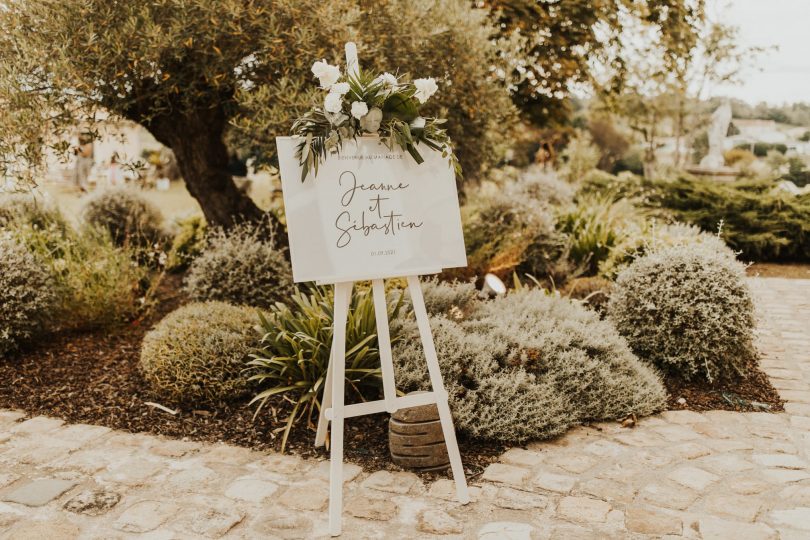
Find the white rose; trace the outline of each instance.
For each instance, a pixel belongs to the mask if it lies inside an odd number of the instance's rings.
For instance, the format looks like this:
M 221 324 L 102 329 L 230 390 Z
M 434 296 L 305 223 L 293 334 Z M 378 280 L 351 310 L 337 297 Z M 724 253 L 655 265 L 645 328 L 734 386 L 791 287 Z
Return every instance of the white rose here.
M 322 88 L 329 88 L 338 81 L 341 75 L 339 67 L 330 65 L 325 60 L 314 62 L 311 71 L 319 81 Z
M 361 101 L 356 101 L 352 103 L 351 109 L 351 113 L 354 118 L 360 119 L 367 114 L 369 110 L 367 104 Z
M 431 78 L 427 78 L 417 79 L 412 82 L 416 88 L 416 91 L 414 95 L 419 102 L 423 104 L 439 89 L 435 79 Z
M 341 112 L 342 106 L 342 96 L 337 93 L 330 92 L 325 98 L 324 103 L 324 107 L 325 111 L 332 113 L 337 113 Z
M 349 83 L 345 82 L 340 82 L 342 83 L 338 83 L 331 85 L 330 92 L 336 93 L 340 95 L 344 95 L 350 91 L 350 87 Z
M 374 83 L 381 83 L 385 86 L 394 86 L 398 84 L 398 81 L 396 77 L 390 73 L 386 72 L 381 75 L 375 78 Z

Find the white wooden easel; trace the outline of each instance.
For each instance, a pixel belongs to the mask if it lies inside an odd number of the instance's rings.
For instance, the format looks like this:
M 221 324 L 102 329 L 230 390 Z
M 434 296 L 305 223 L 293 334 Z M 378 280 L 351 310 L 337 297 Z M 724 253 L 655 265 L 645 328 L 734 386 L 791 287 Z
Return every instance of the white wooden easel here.
M 406 277 L 410 293 L 433 391 L 399 397 L 396 393 L 387 308 L 383 279 L 372 279 L 372 292 L 374 301 L 384 395 L 384 400 L 344 405 L 345 381 L 346 324 L 354 281 L 335 283 L 333 339 L 316 436 L 315 446 L 325 445 L 328 426 L 331 420 L 329 528 L 331 536 L 340 536 L 342 525 L 343 449 L 344 419 L 359 416 L 384 412 L 395 413 L 398 409 L 430 404 L 436 404 L 438 411 L 459 501 L 464 504 L 469 502 L 468 488 L 456 438 L 446 391 L 442 379 L 421 287 L 418 275 Z M 356 76 L 359 66 L 355 43 L 346 43 L 347 70 Z
M 330 465 L 330 500 L 329 507 L 330 535 L 337 536 L 341 535 L 342 515 L 342 495 L 343 477 L 342 472 L 344 419 L 358 416 L 386 412 L 393 413 L 398 409 L 436 403 L 459 500 L 463 504 L 469 503 L 469 495 L 464 471 L 457 443 L 446 391 L 442 379 L 420 283 L 418 276 L 408 276 L 407 280 L 432 387 L 431 392 L 396 397 L 387 306 L 383 279 L 372 280 L 372 292 L 374 300 L 384 394 L 384 400 L 344 405 L 345 365 L 345 337 L 348 312 L 354 282 L 335 283 L 333 340 L 315 443 L 317 447 L 325 444 L 328 422 L 332 422 Z

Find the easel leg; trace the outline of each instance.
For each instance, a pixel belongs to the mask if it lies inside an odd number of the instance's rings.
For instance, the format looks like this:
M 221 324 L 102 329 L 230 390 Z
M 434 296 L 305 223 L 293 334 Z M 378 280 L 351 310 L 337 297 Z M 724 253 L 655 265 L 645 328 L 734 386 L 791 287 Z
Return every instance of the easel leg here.
M 335 284 L 334 305 L 334 318 L 332 366 L 332 424 L 331 435 L 329 524 L 331 536 L 340 536 L 342 527 L 343 447 L 344 423 L 343 409 L 344 405 L 346 324 L 353 282 L 344 282 Z
M 393 413 L 397 411 L 396 398 L 396 391 L 394 379 L 389 323 L 387 313 L 387 305 L 383 279 L 372 280 L 372 288 L 374 301 L 377 332 L 381 364 L 381 368 L 386 409 L 389 413 Z
M 315 441 L 315 446 L 318 447 L 325 444 L 329 421 L 326 417 L 326 409 L 332 407 L 332 377 L 334 353 L 334 342 L 330 350 L 330 356 L 327 371 L 323 388 L 323 393 Z
M 458 500 L 463 504 L 469 503 L 469 494 L 464 471 L 456 438 L 447 396 L 443 383 L 425 305 L 420 282 L 418 276 L 408 276 L 407 281 L 411 296 L 429 373 L 444 436 L 452 471 L 456 486 Z

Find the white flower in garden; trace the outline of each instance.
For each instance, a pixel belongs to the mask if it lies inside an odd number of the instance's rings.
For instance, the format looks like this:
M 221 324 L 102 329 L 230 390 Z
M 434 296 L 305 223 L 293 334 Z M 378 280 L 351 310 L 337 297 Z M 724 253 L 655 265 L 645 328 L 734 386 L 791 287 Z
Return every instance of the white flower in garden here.
M 374 79 L 373 83 L 381 83 L 385 86 L 394 86 L 398 84 L 397 77 L 390 73 L 386 72 Z
M 359 101 L 352 102 L 351 111 L 352 116 L 353 116 L 359 120 L 369 112 L 368 107 L 365 102 Z
M 413 83 L 416 88 L 416 91 L 414 95 L 419 102 L 423 104 L 438 90 L 438 86 L 434 78 L 430 77 L 430 78 L 415 79 Z
M 341 112 L 342 106 L 342 96 L 337 93 L 330 92 L 325 98 L 324 103 L 324 110 L 331 113 L 337 113 Z
M 345 82 L 340 82 L 342 83 L 337 83 L 331 86 L 330 92 L 339 94 L 340 95 L 344 95 L 350 91 L 350 87 L 349 83 Z
M 311 69 L 316 78 L 318 78 L 322 88 L 329 88 L 338 81 L 341 75 L 339 67 L 330 65 L 325 60 L 314 62 Z
M 410 127 L 413 128 L 418 129 L 422 129 L 424 128 L 426 124 L 426 120 L 425 118 L 420 116 L 416 118 L 410 123 Z

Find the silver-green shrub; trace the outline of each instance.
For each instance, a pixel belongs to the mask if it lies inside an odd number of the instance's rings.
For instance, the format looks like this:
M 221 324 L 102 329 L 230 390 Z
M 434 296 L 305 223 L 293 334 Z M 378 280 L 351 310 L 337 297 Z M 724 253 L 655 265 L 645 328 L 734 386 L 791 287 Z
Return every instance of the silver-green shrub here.
M 608 305 L 608 316 L 639 356 L 655 365 L 689 379 L 696 377 L 712 380 L 739 374 L 749 362 L 758 358 L 753 342 L 754 313 L 752 297 L 745 280 L 744 265 L 735 259 L 733 252 L 715 241 L 664 248 L 639 258 L 619 274 Z
M 554 436 L 583 421 L 617 419 L 632 413 L 646 415 L 661 409 L 665 402 L 665 391 L 657 372 L 636 358 L 622 337 L 596 314 L 568 300 L 548 295 L 537 289 L 521 289 L 494 300 L 468 299 L 466 311 L 460 318 L 452 315 L 459 309 L 442 305 L 444 311 L 431 313 L 431 325 L 441 368 L 457 427 L 472 437 L 511 443 Z M 395 350 L 398 384 L 405 390 L 429 389 L 429 384 L 422 349 L 414 321 L 407 320 L 398 322 L 402 337 Z M 432 296 L 434 285 L 427 283 L 426 297 Z
M 259 320 L 256 313 L 249 308 L 230 305 L 222 302 L 191 303 L 174 311 L 162 320 L 144 337 L 140 360 L 140 369 L 151 390 L 159 397 L 173 403 L 200 404 L 215 403 L 244 396 L 249 390 L 248 376 L 245 372 L 250 354 L 258 344 L 260 336 L 256 326 Z
M 34 337 L 42 330 L 45 321 L 54 305 L 55 299 L 50 275 L 46 267 L 22 244 L 9 233 L 0 231 L 0 357 L 16 350 L 20 345 Z
M 159 209 L 139 193 L 131 189 L 123 188 L 113 188 L 97 192 L 89 196 L 84 205 L 83 210 L 84 220 L 90 224 L 108 230 L 114 241 L 119 245 L 127 244 L 132 245 L 147 246 L 163 241 L 165 236 L 163 228 L 163 217 Z
M 0 228 L 12 228 L 24 225 L 28 225 L 39 228 L 48 228 L 54 226 L 64 229 L 67 225 L 66 221 L 58 210 L 53 205 L 46 201 L 27 193 L 16 193 L 14 194 L 3 194 L 0 198 Z
M 229 230 L 214 229 L 207 235 L 205 251 L 191 262 L 184 287 L 192 299 L 199 301 L 218 300 L 233 303 L 268 308 L 278 301 L 286 301 L 293 291 L 291 268 L 281 252 L 275 249 L 271 240 L 265 238 L 261 227 L 242 225 Z

